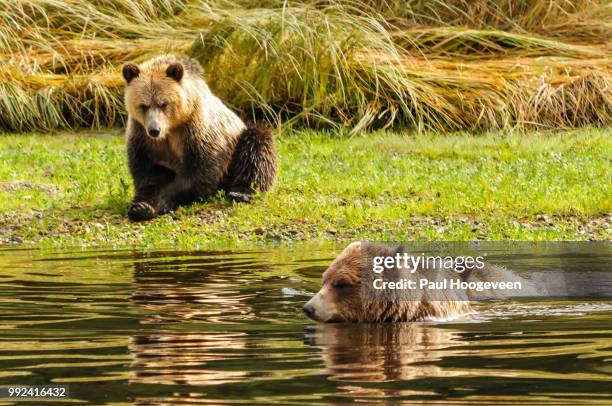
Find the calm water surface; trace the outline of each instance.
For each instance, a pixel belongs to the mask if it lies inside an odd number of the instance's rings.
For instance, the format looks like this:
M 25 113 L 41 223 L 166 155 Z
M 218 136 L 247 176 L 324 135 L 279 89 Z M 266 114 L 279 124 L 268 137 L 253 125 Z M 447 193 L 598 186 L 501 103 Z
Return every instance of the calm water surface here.
M 480 304 L 480 315 L 468 322 L 382 325 L 317 325 L 302 315 L 301 306 L 319 286 L 320 274 L 341 249 L 307 248 L 273 248 L 257 251 L 172 251 L 98 250 L 71 252 L 46 252 L 24 249 L 0 249 L 0 384 L 67 384 L 77 404 L 128 404 L 147 405 L 257 403 L 267 404 L 390 403 L 510 404 L 521 401 L 530 404 L 612 404 L 612 302 L 556 302 Z

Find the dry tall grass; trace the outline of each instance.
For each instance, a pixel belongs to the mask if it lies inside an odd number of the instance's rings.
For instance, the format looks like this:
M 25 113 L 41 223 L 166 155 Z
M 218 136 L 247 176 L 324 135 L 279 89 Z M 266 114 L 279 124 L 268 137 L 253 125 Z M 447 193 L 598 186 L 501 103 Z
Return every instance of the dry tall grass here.
M 612 8 L 605 0 L 339 0 L 317 1 L 247 0 L 238 1 L 152 0 L 4 0 L 0 5 L 0 129 L 18 130 L 119 126 L 124 119 L 120 65 L 129 60 L 141 61 L 162 52 L 192 55 L 203 64 L 210 87 L 237 110 L 284 125 L 341 126 L 355 131 L 378 127 L 410 128 L 442 131 L 529 128 L 563 128 L 595 124 L 612 125 L 612 49 L 610 45 Z

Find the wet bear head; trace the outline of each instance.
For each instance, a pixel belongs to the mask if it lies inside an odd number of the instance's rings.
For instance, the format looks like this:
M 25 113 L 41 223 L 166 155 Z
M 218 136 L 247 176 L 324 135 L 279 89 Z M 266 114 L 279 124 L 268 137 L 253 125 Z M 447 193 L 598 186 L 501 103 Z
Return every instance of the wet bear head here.
M 129 62 L 123 66 L 122 71 L 126 83 L 125 96 L 125 104 L 130 117 L 143 127 L 149 137 L 161 139 L 171 131 L 187 121 L 194 108 L 190 95 L 194 85 L 183 62 L 172 57 L 160 57 L 151 60 L 141 65 Z
M 324 273 L 322 279 L 322 287 L 314 297 L 304 305 L 303 309 L 307 316 L 317 321 L 328 322 L 356 321 L 362 319 L 363 303 L 361 291 L 361 242 L 353 242 L 336 258 Z

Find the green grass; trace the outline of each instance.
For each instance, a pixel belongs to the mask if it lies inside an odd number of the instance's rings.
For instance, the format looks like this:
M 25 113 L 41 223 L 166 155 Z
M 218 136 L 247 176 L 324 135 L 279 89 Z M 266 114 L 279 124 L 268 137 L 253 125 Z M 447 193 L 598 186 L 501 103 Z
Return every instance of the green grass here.
M 570 132 L 524 135 L 493 133 L 480 136 L 457 134 L 450 136 L 379 133 L 350 137 L 329 133 L 304 132 L 280 138 L 278 145 L 281 162 L 280 178 L 274 191 L 257 197 L 252 204 L 231 204 L 220 195 L 147 223 L 135 224 L 126 220 L 126 212 L 132 193 L 131 180 L 127 170 L 123 138 L 117 133 L 38 135 L 3 135 L 0 139 L 0 242 L 39 242 L 49 245 L 85 245 L 94 244 L 162 246 L 166 245 L 197 246 L 212 244 L 245 244 L 307 240 L 469 240 L 476 239 L 509 240 L 539 240 L 610 239 L 612 142 L 611 129 L 588 129 Z

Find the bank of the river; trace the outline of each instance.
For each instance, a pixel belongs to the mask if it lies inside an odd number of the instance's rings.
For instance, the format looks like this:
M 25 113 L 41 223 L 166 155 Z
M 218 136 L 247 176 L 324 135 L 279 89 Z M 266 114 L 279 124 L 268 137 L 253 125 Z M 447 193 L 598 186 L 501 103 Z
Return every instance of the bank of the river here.
M 402 135 L 383 133 L 351 138 L 318 133 L 302 133 L 281 137 L 278 144 L 282 165 L 277 187 L 273 192 L 260 196 L 251 204 L 230 204 L 221 195 L 147 223 L 132 224 L 124 216 L 132 193 L 122 138 L 117 131 L 96 134 L 0 135 L 0 243 L 40 242 L 51 245 L 94 244 L 126 245 L 131 244 L 192 246 L 225 243 L 269 243 L 299 240 L 412 240 L 416 239 L 455 240 L 563 240 L 610 239 L 612 235 L 612 211 L 610 203 L 612 176 L 612 140 L 610 129 L 588 129 L 563 133 L 465 135 Z

